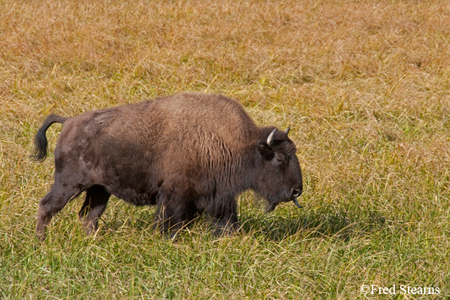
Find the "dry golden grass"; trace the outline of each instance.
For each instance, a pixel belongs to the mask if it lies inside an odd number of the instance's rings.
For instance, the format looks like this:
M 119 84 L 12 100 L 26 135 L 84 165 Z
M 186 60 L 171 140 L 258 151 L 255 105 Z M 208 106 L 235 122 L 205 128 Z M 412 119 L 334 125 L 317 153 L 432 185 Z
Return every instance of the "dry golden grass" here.
M 425 286 L 439 286 L 442 292 L 434 296 L 444 298 L 449 294 L 450 132 L 450 4 L 446 1 L 200 1 L 20 1 L 0 0 L 0 187 L 0 298 L 59 298 L 85 291 L 88 298 L 232 298 L 293 298 L 300 293 L 307 298 L 364 298 L 358 288 L 363 284 Z M 305 178 L 304 211 L 298 212 L 287 206 L 269 217 L 249 205 L 250 194 L 241 198 L 241 219 L 247 222 L 248 235 L 217 241 L 189 235 L 176 246 L 156 235 L 142 233 L 149 228 L 136 221 L 152 210 L 139 210 L 118 204 L 110 205 L 104 227 L 116 228 L 118 232 L 105 235 L 102 241 L 87 239 L 74 225 L 78 204 L 68 207 L 54 223 L 53 242 L 62 245 L 75 259 L 78 247 L 86 252 L 82 263 L 64 271 L 65 253 L 53 244 L 38 245 L 32 238 L 38 199 L 46 193 L 52 181 L 52 163 L 34 164 L 29 161 L 35 131 L 49 112 L 70 116 L 89 110 L 124 104 L 188 90 L 222 93 L 240 100 L 259 124 L 292 127 L 291 134 L 296 143 Z M 88 254 L 102 255 L 96 248 L 98 244 L 111 252 L 104 256 L 116 266 L 98 279 L 79 279 L 75 269 L 92 272 L 98 262 Z M 51 270 L 68 280 L 58 289 L 56 275 L 36 279 L 29 274 L 43 270 L 38 261 L 51 261 Z M 145 263 L 121 276 L 116 270 L 129 267 L 126 255 L 143 256 Z M 167 274 L 150 272 L 155 265 L 144 257 L 163 257 L 166 253 Z M 134 276 L 133 290 L 121 285 L 126 274 Z M 54 147 L 58 132 L 57 125 L 49 131 L 50 147 Z M 120 256 L 124 250 L 119 245 L 128 237 L 131 254 Z M 139 271 L 157 282 L 143 285 Z M 195 269 L 196 256 L 216 263 L 201 262 L 199 269 Z M 185 259 L 185 269 L 175 267 L 180 257 Z M 204 281 L 193 284 L 188 279 L 195 275 Z M 176 279 L 174 285 L 162 284 L 164 278 Z M 246 283 L 240 270 L 254 279 Z M 219 256 L 214 255 L 214 247 L 222 247 Z M 70 282 L 77 277 L 81 282 L 78 287 Z M 48 291 L 56 296 L 42 296 Z

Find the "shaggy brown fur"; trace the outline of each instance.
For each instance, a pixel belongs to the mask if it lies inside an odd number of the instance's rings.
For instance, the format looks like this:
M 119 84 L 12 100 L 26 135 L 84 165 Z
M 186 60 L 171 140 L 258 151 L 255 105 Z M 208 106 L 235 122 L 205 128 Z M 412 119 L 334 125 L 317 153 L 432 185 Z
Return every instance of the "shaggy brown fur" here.
M 97 220 L 105 210 L 110 194 L 136 205 L 158 205 L 155 225 L 165 231 L 171 229 L 178 230 L 184 223 L 188 222 L 198 213 L 206 213 L 217 225 L 220 232 L 238 230 L 238 224 L 236 196 L 245 190 L 252 189 L 268 200 L 268 212 L 281 202 L 292 201 L 302 193 L 302 178 L 294 144 L 288 137 L 286 132 L 270 127 L 257 127 L 244 110 L 237 102 L 220 95 L 192 93 L 183 93 L 154 100 L 107 109 L 92 111 L 70 118 L 50 114 L 35 137 L 35 159 L 43 161 L 47 153 L 47 141 L 45 133 L 49 126 L 55 122 L 64 123 L 55 151 L 55 182 L 49 193 L 40 200 L 36 233 L 40 239 L 45 239 L 45 228 L 54 214 L 61 210 L 70 200 L 86 190 L 86 197 L 79 214 L 89 234 L 97 229 Z M 266 140 L 273 131 L 271 142 Z

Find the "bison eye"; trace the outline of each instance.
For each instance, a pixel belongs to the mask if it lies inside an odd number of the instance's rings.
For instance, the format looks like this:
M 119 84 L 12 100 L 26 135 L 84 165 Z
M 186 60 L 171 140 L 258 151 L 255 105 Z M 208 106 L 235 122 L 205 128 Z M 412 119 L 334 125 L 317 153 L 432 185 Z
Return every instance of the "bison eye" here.
M 274 158 L 274 160 L 278 166 L 279 165 L 282 164 L 285 160 L 285 159 L 284 155 L 280 154 L 276 154 Z

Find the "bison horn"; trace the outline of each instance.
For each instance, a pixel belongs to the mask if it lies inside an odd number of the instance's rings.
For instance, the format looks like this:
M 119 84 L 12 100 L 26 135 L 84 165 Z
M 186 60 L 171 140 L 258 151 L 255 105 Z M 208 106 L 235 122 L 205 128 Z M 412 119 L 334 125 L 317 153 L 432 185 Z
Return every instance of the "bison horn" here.
M 288 127 L 285 131 L 285 132 L 287 136 L 290 130 L 290 127 Z
M 272 146 L 273 142 L 273 137 L 277 129 L 274 129 L 269 135 L 267 139 L 267 144 L 270 146 Z
M 294 198 L 293 201 L 295 205 L 299 208 L 303 208 L 303 206 L 302 206 L 298 203 L 297 198 Z

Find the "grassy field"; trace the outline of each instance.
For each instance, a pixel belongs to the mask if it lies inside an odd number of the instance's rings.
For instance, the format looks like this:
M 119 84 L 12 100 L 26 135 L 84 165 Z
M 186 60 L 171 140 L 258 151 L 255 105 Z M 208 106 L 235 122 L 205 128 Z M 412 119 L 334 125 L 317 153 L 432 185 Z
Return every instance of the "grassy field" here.
M 0 0 L 0 299 L 409 299 L 449 299 L 450 291 L 450 7 L 448 1 L 340 1 L 336 0 L 274 1 L 99 1 L 26 1 Z M 180 91 L 195 91 L 221 93 L 239 100 L 259 125 L 291 126 L 291 138 L 295 141 L 304 176 L 305 192 L 299 200 L 305 207 L 301 210 L 290 204 L 281 205 L 272 213 L 264 215 L 264 205 L 249 192 L 239 197 L 239 215 L 244 230 L 238 235 L 218 238 L 213 236 L 204 219 L 199 220 L 172 241 L 151 229 L 155 209 L 151 207 L 133 207 L 115 198 L 111 200 L 95 237 L 87 237 L 76 218 L 82 199 L 73 200 L 51 223 L 47 239 L 41 244 L 34 237 L 38 201 L 50 188 L 53 178 L 53 155 L 42 164 L 30 162 L 34 134 L 50 112 L 71 116 L 90 110 L 120 105 L 172 94 Z M 61 127 L 57 124 L 47 132 L 52 153 Z

